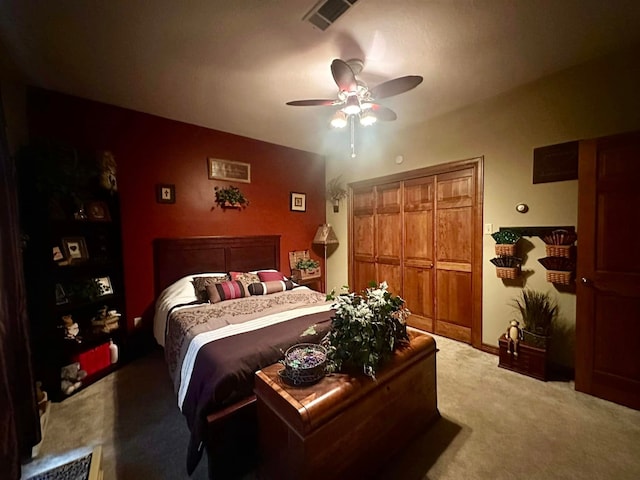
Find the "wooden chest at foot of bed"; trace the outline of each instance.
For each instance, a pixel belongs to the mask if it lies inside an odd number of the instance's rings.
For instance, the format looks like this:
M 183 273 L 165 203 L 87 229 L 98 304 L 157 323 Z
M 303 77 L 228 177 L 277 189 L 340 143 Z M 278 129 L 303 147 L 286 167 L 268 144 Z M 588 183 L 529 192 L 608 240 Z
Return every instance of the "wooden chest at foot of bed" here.
M 255 392 L 257 400 L 260 453 L 259 471 L 261 479 L 316 479 L 365 478 L 373 473 L 395 453 L 422 432 L 438 418 L 436 387 L 436 346 L 433 337 L 411 329 L 411 346 L 398 351 L 390 362 L 378 373 L 376 381 L 364 376 L 353 377 L 345 374 L 332 374 L 312 386 L 292 387 L 283 383 L 278 373 L 283 367 L 279 363 L 256 372 Z

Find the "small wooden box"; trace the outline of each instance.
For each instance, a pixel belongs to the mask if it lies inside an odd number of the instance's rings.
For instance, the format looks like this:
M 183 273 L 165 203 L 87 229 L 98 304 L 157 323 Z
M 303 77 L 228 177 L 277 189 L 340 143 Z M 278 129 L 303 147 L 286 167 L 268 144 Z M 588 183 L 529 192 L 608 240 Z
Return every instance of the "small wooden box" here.
M 291 272 L 292 279 L 297 282 L 302 281 L 317 279 L 321 278 L 321 268 L 319 267 L 312 269 L 307 269 L 301 270 L 295 268 L 298 261 L 302 259 L 308 259 L 310 258 L 308 250 L 303 250 L 301 251 L 293 251 L 289 252 L 289 260 Z
M 548 379 L 547 357 L 546 350 L 524 344 L 521 340 L 518 346 L 518 355 L 516 356 L 507 352 L 507 339 L 503 334 L 499 340 L 499 367 L 514 371 L 545 381 Z

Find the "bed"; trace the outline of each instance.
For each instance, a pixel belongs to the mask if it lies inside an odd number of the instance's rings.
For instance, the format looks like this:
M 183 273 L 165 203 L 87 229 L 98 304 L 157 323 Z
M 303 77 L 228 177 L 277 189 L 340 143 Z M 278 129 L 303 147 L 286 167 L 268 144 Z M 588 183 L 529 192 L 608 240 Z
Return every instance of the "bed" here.
M 191 435 L 187 456 L 187 470 L 190 475 L 206 450 L 210 478 L 239 476 L 255 464 L 257 447 L 254 384 L 254 372 L 279 360 L 288 346 L 301 342 L 319 342 L 330 327 L 331 305 L 322 294 L 303 286 L 298 286 L 279 276 L 280 258 L 280 236 L 265 236 L 164 238 L 155 240 L 153 245 L 156 310 L 154 318 L 154 335 L 158 343 L 164 347 L 165 356 L 180 408 L 186 419 Z M 227 281 L 220 277 L 236 271 L 240 282 Z M 206 282 L 206 292 L 202 290 L 202 282 Z M 262 282 L 254 282 L 256 274 Z

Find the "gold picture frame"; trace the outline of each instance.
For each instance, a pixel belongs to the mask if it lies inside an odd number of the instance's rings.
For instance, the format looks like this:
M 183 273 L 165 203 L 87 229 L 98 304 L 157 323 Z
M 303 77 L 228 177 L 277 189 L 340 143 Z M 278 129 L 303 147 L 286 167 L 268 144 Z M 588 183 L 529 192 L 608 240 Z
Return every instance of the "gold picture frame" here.
M 208 178 L 213 179 L 236 182 L 251 183 L 251 165 L 248 163 L 212 158 L 208 158 Z

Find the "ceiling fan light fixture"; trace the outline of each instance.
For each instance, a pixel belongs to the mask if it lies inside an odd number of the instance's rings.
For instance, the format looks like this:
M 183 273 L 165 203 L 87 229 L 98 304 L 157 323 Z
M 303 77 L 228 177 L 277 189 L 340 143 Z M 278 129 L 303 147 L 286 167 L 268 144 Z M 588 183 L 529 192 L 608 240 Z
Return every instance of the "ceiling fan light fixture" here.
M 369 110 L 365 110 L 360 116 L 360 124 L 363 126 L 369 126 L 374 124 L 377 120 L 377 118 L 373 111 Z
M 330 123 L 332 127 L 337 128 L 344 128 L 347 124 L 347 116 L 343 111 L 339 110 L 337 111 L 336 111 Z
M 360 113 L 361 109 L 360 105 L 359 100 L 356 95 L 350 95 L 347 99 L 345 106 L 342 109 L 343 112 L 348 115 L 356 115 Z

